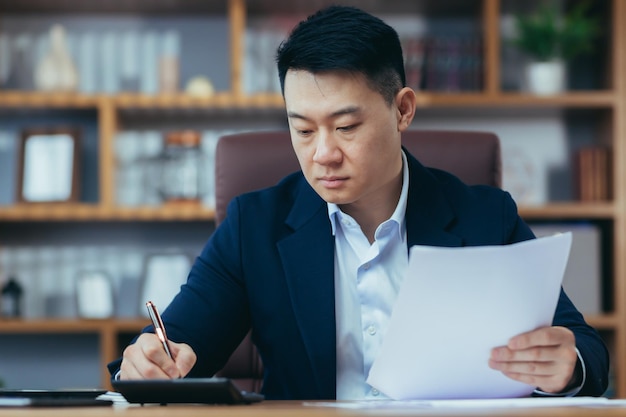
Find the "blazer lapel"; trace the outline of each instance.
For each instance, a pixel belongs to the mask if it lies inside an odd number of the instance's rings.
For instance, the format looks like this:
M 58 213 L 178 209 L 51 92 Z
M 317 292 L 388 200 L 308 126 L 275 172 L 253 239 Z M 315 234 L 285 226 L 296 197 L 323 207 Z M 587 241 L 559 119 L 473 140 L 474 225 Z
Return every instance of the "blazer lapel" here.
M 463 242 L 461 238 L 447 231 L 447 228 L 455 218 L 455 214 L 432 174 L 411 155 L 405 150 L 409 166 L 409 189 L 406 214 L 407 242 L 408 249 L 414 245 L 425 245 L 451 247 L 461 246 Z
M 336 382 L 336 350 L 334 276 L 334 239 L 332 235 L 325 202 L 303 180 L 293 208 L 286 222 L 293 230 L 292 234 L 277 243 L 281 257 L 294 312 L 307 353 L 319 398 L 334 398 Z

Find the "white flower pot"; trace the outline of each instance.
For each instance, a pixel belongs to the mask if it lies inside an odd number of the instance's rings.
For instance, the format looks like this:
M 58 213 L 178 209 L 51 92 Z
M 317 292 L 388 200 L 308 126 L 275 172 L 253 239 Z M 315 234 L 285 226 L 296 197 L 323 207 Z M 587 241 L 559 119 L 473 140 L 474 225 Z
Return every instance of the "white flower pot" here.
M 554 60 L 556 61 L 538 62 L 532 62 L 528 64 L 525 70 L 526 84 L 526 89 L 531 93 L 541 95 L 548 95 L 562 93 L 566 87 L 566 75 L 565 66 L 562 61 Z

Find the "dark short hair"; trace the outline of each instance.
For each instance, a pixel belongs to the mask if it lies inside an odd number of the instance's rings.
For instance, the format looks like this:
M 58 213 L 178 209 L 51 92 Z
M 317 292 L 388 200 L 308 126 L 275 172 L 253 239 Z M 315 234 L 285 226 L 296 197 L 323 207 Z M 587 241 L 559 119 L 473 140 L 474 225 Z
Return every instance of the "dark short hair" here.
M 292 31 L 288 38 L 279 46 L 276 57 L 282 94 L 287 70 L 303 70 L 313 73 L 340 70 L 363 74 L 371 88 L 381 94 L 388 104 L 392 103 L 396 94 L 406 84 L 401 44 L 397 32 L 382 20 L 357 8 L 345 6 L 331 6 L 320 10 L 299 23 Z

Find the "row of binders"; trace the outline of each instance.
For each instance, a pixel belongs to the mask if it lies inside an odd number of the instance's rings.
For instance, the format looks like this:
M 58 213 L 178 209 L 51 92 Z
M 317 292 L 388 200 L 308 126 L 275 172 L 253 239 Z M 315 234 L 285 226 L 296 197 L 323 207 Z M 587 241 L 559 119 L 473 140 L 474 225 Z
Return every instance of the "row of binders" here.
M 576 179 L 575 183 L 578 200 L 583 202 L 604 201 L 609 201 L 612 197 L 612 153 L 610 149 L 606 147 L 596 146 L 590 146 L 579 149 L 575 154 L 575 163 Z

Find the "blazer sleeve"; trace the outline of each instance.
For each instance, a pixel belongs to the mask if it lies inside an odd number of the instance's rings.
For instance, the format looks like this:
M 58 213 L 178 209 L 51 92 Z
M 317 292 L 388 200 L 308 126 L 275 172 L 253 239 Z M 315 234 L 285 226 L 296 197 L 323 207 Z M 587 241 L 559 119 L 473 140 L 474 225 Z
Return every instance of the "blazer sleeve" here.
M 552 325 L 566 327 L 574 333 L 577 347 L 583 360 L 586 371 L 586 378 L 577 396 L 601 396 L 606 390 L 608 385 L 609 355 L 605 344 L 597 331 L 586 323 L 583 316 L 576 308 L 563 289 L 561 290 Z M 508 229 L 510 233 L 508 241 L 512 243 L 535 237 L 530 228 L 517 214 L 517 209 L 513 200 L 509 199 L 508 217 L 510 226 Z
M 598 332 L 586 323 L 582 315 L 575 307 L 564 291 L 562 289 L 553 322 L 553 326 L 561 326 L 566 327 L 574 332 L 576 339 L 576 345 L 583 360 L 586 371 L 586 377 L 584 383 L 577 396 L 601 396 L 606 390 L 608 385 L 609 355 L 607 349 Z
M 197 361 L 189 376 L 198 377 L 209 377 L 222 368 L 250 328 L 250 315 L 245 283 L 243 278 L 240 240 L 239 199 L 235 198 L 229 205 L 226 219 L 214 232 L 193 265 L 186 283 L 163 313 L 163 321 L 171 340 L 184 342 L 190 345 L 197 355 Z
M 196 259 L 185 283 L 171 303 L 163 312 L 162 316 L 170 341 L 188 343 L 197 355 L 197 362 L 188 375 L 194 377 L 210 377 L 223 367 L 230 356 L 249 330 L 250 325 L 249 308 L 242 277 L 239 238 L 239 219 L 238 200 L 236 199 L 229 205 L 227 218 L 211 236 L 200 254 Z M 121 358 L 107 364 L 113 378 L 121 366 Z M 147 326 L 141 333 L 153 332 L 152 326 Z

